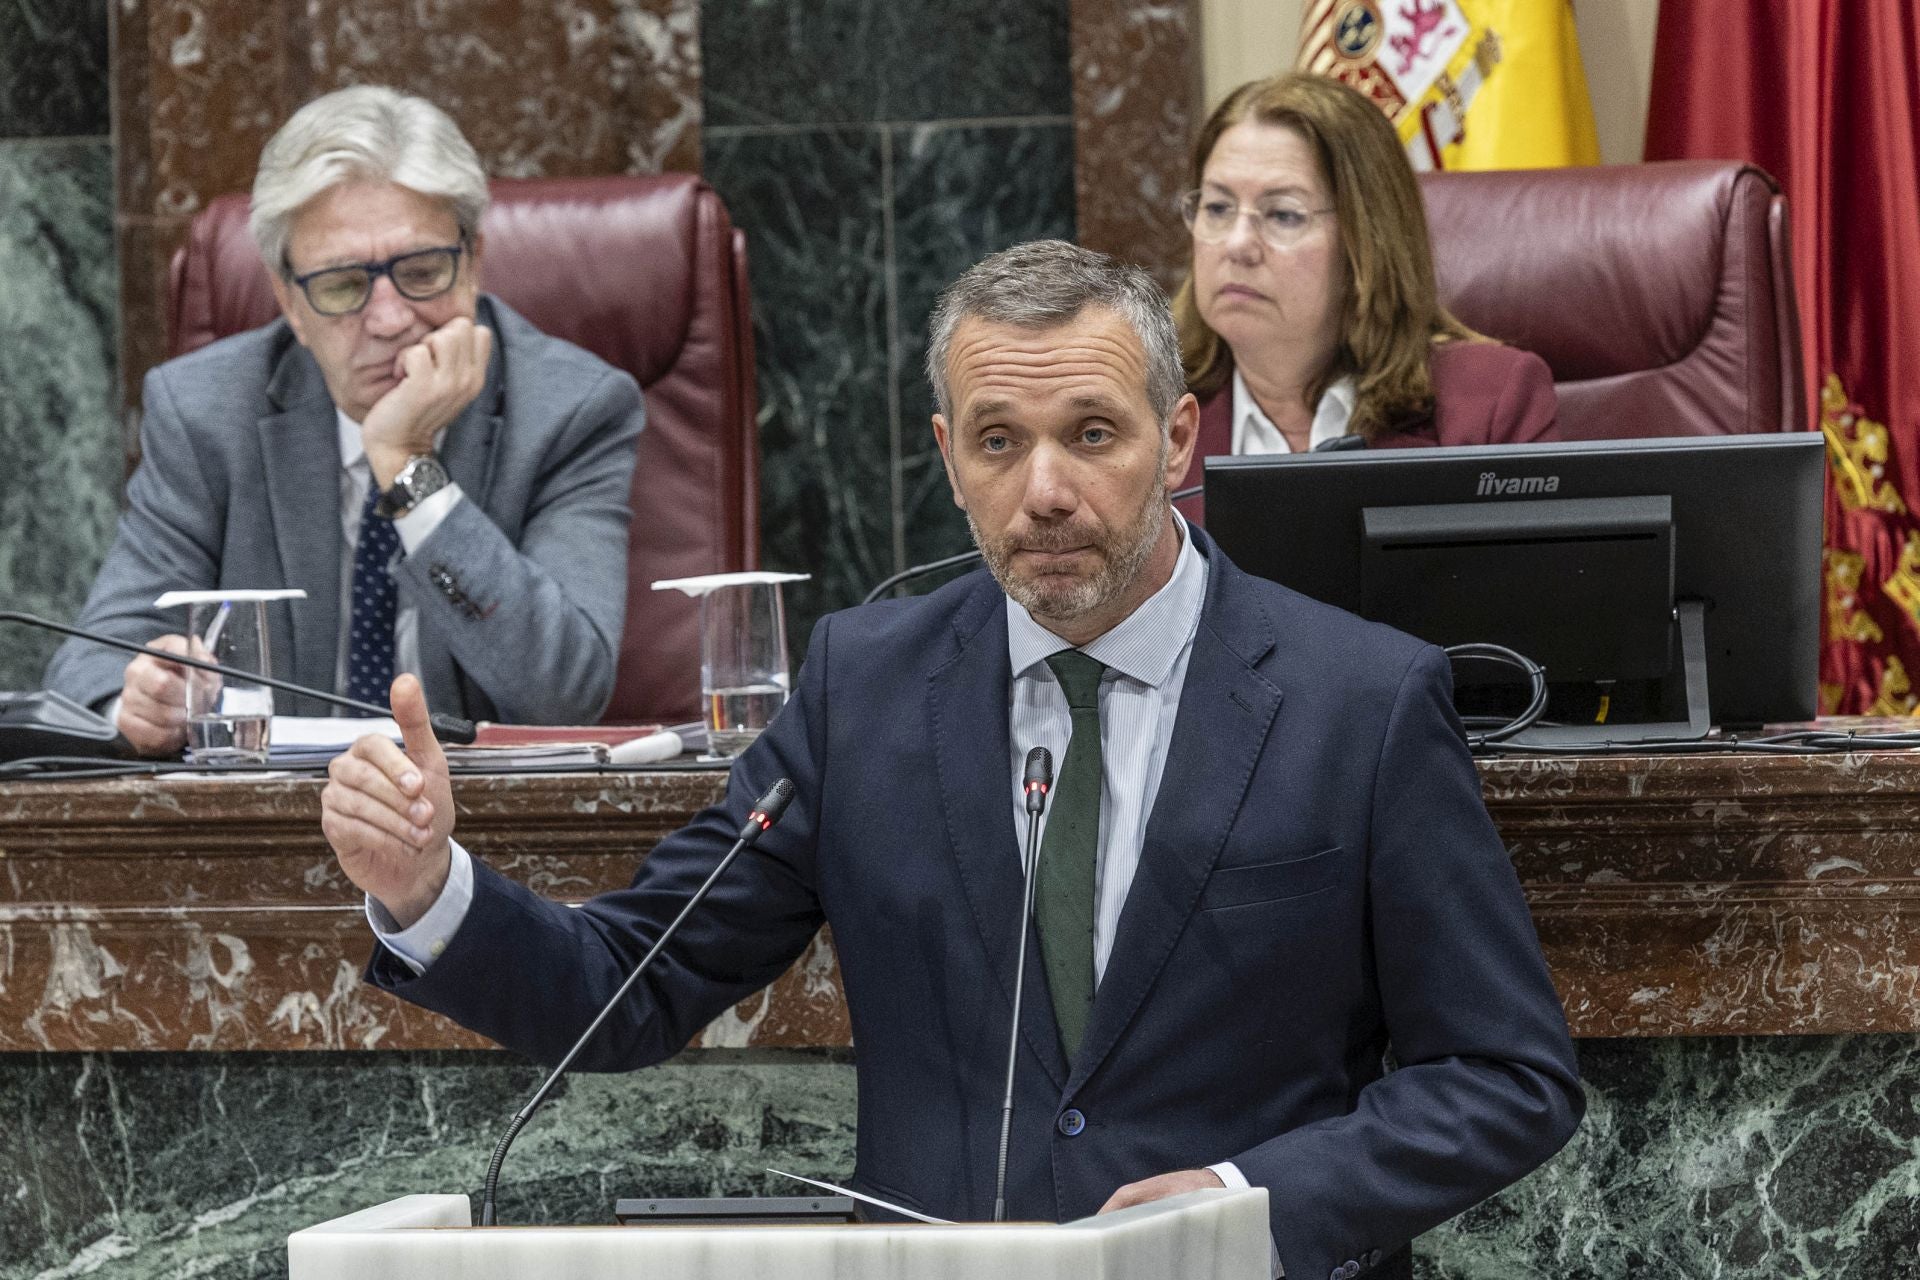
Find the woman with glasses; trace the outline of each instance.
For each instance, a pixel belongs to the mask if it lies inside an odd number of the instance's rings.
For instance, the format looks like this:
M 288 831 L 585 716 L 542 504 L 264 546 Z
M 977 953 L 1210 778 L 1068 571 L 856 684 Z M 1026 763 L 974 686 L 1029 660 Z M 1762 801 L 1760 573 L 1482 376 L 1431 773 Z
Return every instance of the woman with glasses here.
M 1551 375 L 1539 357 L 1495 343 L 1467 329 L 1439 304 L 1421 195 L 1395 129 L 1369 98 L 1327 77 L 1293 74 L 1243 85 L 1216 109 L 1198 136 L 1192 167 L 1194 186 L 1180 206 L 1192 236 L 1191 271 L 1174 302 L 1189 385 L 1202 404 L 1199 445 L 1185 485 L 1200 483 L 1203 455 L 1301 451 L 1351 436 L 1370 446 L 1505 443 L 1541 439 L 1551 432 L 1556 412 Z

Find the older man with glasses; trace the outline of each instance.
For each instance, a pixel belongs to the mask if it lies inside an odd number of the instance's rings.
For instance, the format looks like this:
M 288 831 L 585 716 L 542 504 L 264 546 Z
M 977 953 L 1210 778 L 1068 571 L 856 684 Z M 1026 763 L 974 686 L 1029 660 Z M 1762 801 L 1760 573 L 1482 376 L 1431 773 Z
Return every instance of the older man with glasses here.
M 250 227 L 269 268 L 282 319 L 155 368 L 144 384 L 143 462 L 129 484 L 127 509 L 80 624 L 183 653 L 189 643 L 151 602 L 167 589 L 298 587 L 307 601 L 273 607 L 278 674 L 381 704 L 396 673 L 418 674 L 435 707 L 473 718 L 562 723 L 595 720 L 610 696 L 624 610 L 629 485 L 643 408 L 633 380 L 585 351 L 544 335 L 480 287 L 487 184 L 476 154 L 449 117 L 430 103 L 383 88 L 359 86 L 306 105 L 266 145 L 252 194 Z M 75 641 L 54 656 L 46 683 L 107 713 L 142 753 L 171 754 L 186 741 L 183 669 L 144 655 L 125 665 L 109 650 Z

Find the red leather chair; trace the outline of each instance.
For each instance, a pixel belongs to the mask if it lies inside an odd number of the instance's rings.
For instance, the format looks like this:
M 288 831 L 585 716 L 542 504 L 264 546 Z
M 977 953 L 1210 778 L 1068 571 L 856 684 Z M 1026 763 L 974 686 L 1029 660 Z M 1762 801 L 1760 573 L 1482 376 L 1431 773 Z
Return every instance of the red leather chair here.
M 1549 170 L 1428 174 L 1419 178 L 1427 207 L 1442 302 L 1469 327 L 1542 356 L 1555 376 L 1561 438 L 1592 439 L 1805 430 L 1809 427 L 1784 195 L 1764 171 L 1736 162 L 1683 162 Z
M 482 283 L 544 331 L 585 348 L 636 377 L 646 397 L 647 425 L 640 438 L 633 484 L 626 622 L 608 721 L 677 722 L 700 717 L 697 604 L 678 593 L 654 593 L 651 582 L 669 578 L 758 567 L 757 406 L 744 239 L 714 191 L 693 175 L 495 181 L 482 229 L 486 241 Z M 247 198 L 229 194 L 213 201 L 193 222 L 187 244 L 170 264 L 170 344 L 175 356 L 268 322 L 278 315 L 264 267 L 246 227 Z

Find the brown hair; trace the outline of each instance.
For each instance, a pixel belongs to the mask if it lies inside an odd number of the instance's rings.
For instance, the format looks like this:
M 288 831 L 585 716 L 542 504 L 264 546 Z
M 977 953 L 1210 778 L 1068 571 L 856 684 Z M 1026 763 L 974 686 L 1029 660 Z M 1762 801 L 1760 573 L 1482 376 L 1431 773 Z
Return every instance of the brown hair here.
M 1329 77 L 1295 73 L 1245 84 L 1228 96 L 1205 122 L 1192 152 L 1191 177 L 1196 188 L 1219 137 L 1230 127 L 1249 120 L 1292 128 L 1311 145 L 1330 190 L 1346 267 L 1339 341 L 1332 361 L 1306 390 L 1309 408 L 1340 376 L 1354 377 L 1357 401 L 1350 430 L 1372 438 L 1405 418 L 1431 412 L 1433 398 L 1428 359 L 1434 341 L 1479 339 L 1439 304 L 1424 204 L 1398 135 L 1381 110 L 1366 96 Z M 1195 300 L 1191 259 L 1188 274 L 1173 303 L 1190 391 L 1204 398 L 1225 386 L 1232 373 L 1231 349 L 1203 320 Z

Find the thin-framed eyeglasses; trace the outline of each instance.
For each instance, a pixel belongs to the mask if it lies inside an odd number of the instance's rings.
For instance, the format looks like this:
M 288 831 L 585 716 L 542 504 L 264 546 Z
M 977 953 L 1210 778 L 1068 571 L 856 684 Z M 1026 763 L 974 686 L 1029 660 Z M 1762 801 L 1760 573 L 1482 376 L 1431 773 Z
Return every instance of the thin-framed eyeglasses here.
M 391 280 L 398 294 L 413 301 L 426 301 L 450 291 L 458 277 L 460 260 L 467 247 L 465 239 L 455 245 L 410 251 L 383 261 L 330 267 L 291 277 L 293 283 L 298 285 L 316 312 L 328 316 L 345 316 L 362 310 L 370 299 L 376 282 L 383 276 Z
M 1312 209 L 1287 198 L 1266 199 L 1246 209 L 1228 196 L 1194 189 L 1182 196 L 1179 205 L 1182 218 L 1196 239 L 1207 244 L 1219 243 L 1231 236 L 1243 216 L 1252 215 L 1260 238 L 1270 247 L 1285 250 L 1297 245 L 1307 234 L 1317 219 L 1335 213 L 1333 208 Z

